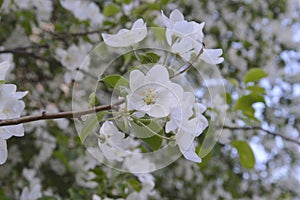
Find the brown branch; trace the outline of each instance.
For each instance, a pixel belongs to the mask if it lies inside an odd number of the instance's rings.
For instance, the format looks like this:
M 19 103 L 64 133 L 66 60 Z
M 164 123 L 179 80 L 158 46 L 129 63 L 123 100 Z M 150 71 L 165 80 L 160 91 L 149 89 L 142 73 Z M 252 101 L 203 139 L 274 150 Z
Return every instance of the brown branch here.
M 3 126 L 17 125 L 19 124 L 37 121 L 44 120 L 54 119 L 69 118 L 79 118 L 85 115 L 91 114 L 93 113 L 111 109 L 118 105 L 122 104 L 125 101 L 120 101 L 112 105 L 106 105 L 98 106 L 93 108 L 80 111 L 71 111 L 55 113 L 50 113 L 42 112 L 42 113 L 38 115 L 26 116 L 18 118 L 12 119 L 0 120 L 0 127 Z
M 277 133 L 270 131 L 258 126 L 250 127 L 235 127 L 223 126 L 224 129 L 235 130 L 259 130 L 264 132 L 275 137 L 276 137 L 276 136 L 281 138 L 287 141 L 294 143 L 298 145 L 300 145 L 300 141 L 296 140 L 293 139 L 285 136 L 278 133 Z
M 24 50 L 21 49 L 23 48 L 15 48 L 17 49 L 12 49 L 0 50 L 0 54 L 10 53 L 22 56 L 29 56 L 36 59 L 48 62 L 48 63 L 52 63 L 53 61 L 54 60 L 49 59 L 32 52 L 28 52 Z

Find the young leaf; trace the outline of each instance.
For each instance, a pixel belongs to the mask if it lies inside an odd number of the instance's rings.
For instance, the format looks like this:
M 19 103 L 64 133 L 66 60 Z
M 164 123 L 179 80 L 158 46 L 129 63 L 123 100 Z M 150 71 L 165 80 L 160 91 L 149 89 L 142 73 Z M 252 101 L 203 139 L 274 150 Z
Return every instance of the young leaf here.
M 246 89 L 252 92 L 260 93 L 261 94 L 265 94 L 265 89 L 257 85 L 253 85 L 255 86 L 247 86 Z
M 154 151 L 160 148 L 160 147 L 162 143 L 162 138 L 156 135 L 163 135 L 164 133 L 164 129 L 158 124 L 155 121 L 151 120 L 150 124 L 149 121 L 137 121 L 131 124 L 133 132 L 135 135 L 135 136 L 139 138 L 148 144 Z
M 88 101 L 90 109 L 92 107 L 93 107 L 98 104 L 98 100 L 96 95 L 95 92 L 92 92 L 89 96 L 89 100 Z
M 85 124 L 79 137 L 80 137 L 81 141 L 84 142 L 87 137 L 93 130 L 97 125 L 100 120 L 101 122 L 101 119 L 109 112 L 105 111 L 103 111 L 101 112 L 96 114 L 96 117 L 95 115 L 91 116 L 89 116 L 89 117 L 85 123 Z
M 109 17 L 114 15 L 118 13 L 119 11 L 120 13 L 120 9 L 113 4 L 109 4 L 105 6 L 103 12 L 104 16 Z
M 0 85 L 5 84 L 7 82 L 4 80 L 0 80 Z
M 128 80 L 123 77 L 124 76 L 118 75 L 109 75 L 105 77 L 98 81 L 100 82 L 104 82 L 108 87 L 115 88 L 116 86 L 120 86 L 121 85 L 127 87 L 129 87 L 129 83 Z
M 249 70 L 246 74 L 244 78 L 244 83 L 247 84 L 249 82 L 256 82 L 263 78 L 267 76 L 267 73 L 263 70 L 259 68 L 253 68 Z
M 160 57 L 160 56 L 152 52 L 149 52 L 144 55 L 141 55 L 139 56 L 141 60 L 142 65 L 143 64 L 152 63 L 157 63 L 159 61 Z
M 250 93 L 249 95 L 245 95 L 240 97 L 236 102 L 234 108 L 236 110 L 241 110 L 244 115 L 251 118 L 255 120 L 257 120 L 254 116 L 254 111 L 255 113 L 254 107 L 253 109 L 252 104 L 256 103 L 257 102 L 261 102 L 265 103 L 263 96 L 262 96 L 258 93 Z
M 252 150 L 248 143 L 245 141 L 235 140 L 231 142 L 232 146 L 234 146 L 237 150 L 239 155 L 240 161 L 242 166 L 248 169 L 252 169 L 255 165 L 255 158 Z

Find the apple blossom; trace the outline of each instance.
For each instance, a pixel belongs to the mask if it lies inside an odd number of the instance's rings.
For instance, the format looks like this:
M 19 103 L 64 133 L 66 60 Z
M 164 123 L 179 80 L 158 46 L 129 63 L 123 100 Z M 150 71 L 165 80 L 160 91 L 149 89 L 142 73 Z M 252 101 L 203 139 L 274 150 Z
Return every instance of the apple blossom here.
M 179 129 L 178 133 L 177 131 L 175 138 L 177 146 L 178 144 L 179 149 L 183 155 L 186 159 L 191 161 L 200 163 L 201 162 L 201 158 L 195 153 L 195 147 L 193 142 L 196 135 L 192 133 Z
M 142 18 L 139 19 L 133 23 L 131 30 L 126 29 L 122 29 L 116 34 L 104 34 L 103 32 L 102 36 L 104 41 L 108 46 L 115 47 L 127 47 L 132 45 L 141 41 L 145 38 L 147 34 L 147 30 L 146 23 L 145 24 Z
M 55 52 L 58 57 L 59 57 L 61 64 L 69 70 L 69 71 L 66 72 L 64 76 L 65 80 L 66 83 L 70 83 L 73 79 L 78 81 L 82 80 L 83 76 L 82 72 L 75 70 L 80 67 L 80 69 L 84 70 L 88 70 L 90 63 L 90 59 L 88 56 L 88 54 L 92 47 L 90 44 L 86 43 L 81 43 L 77 46 L 73 44 L 66 50 L 59 48 L 57 48 Z
M 222 49 L 205 49 L 203 45 L 203 40 L 204 36 L 203 32 L 204 22 L 200 24 L 193 21 L 189 22 L 185 20 L 183 14 L 179 10 L 175 9 L 171 13 L 169 18 L 165 16 L 162 11 L 162 19 L 167 29 L 166 32 L 166 39 L 168 43 L 171 47 L 172 52 L 181 56 L 187 60 L 193 59 L 193 56 L 200 55 L 198 58 L 210 64 L 219 64 L 224 61 L 223 57 L 219 57 L 222 55 Z
M 156 64 L 144 75 L 141 71 L 137 70 L 133 70 L 130 74 L 130 92 L 127 96 L 128 106 L 128 110 L 134 110 L 142 112 L 147 114 L 152 117 L 159 118 L 168 116 L 170 114 L 170 110 L 180 104 L 183 97 L 183 88 L 179 85 L 170 81 L 169 78 L 169 74 L 166 68 L 161 65 Z
M 100 129 L 100 133 L 98 141 L 98 145 L 103 154 L 106 158 L 111 160 L 122 161 L 124 157 L 130 153 L 129 147 L 130 148 L 132 144 L 131 138 L 129 137 L 125 138 L 125 134 L 119 131 L 115 125 L 110 121 L 105 121 L 107 122 L 104 122 Z
M 103 16 L 100 12 L 100 10 L 96 3 L 94 2 L 79 0 L 76 1 L 72 0 L 60 0 L 61 5 L 66 9 L 73 13 L 73 14 L 77 19 L 82 20 L 90 20 L 92 26 L 96 26 L 101 24 L 103 20 Z
M 164 23 L 167 28 L 166 33 L 166 38 L 169 45 L 171 45 L 175 42 L 171 40 L 173 40 L 174 36 L 180 38 L 189 37 L 195 40 L 200 43 L 202 43 L 204 35 L 202 30 L 204 26 L 204 22 L 200 24 L 196 22 L 193 21 L 189 22 L 185 20 L 183 14 L 177 9 L 176 9 L 171 12 L 170 17 L 170 18 L 166 17 L 162 11 L 162 18 Z
M 0 120 L 15 118 L 20 117 L 21 113 L 25 107 L 24 102 L 19 99 L 23 98 L 27 93 L 28 92 L 16 92 L 16 86 L 12 84 L 1 84 L 0 87 Z M 17 125 L 0 127 L 0 164 L 2 164 L 6 161 L 7 157 L 7 148 L 6 139 L 8 139 L 13 136 L 23 136 L 24 134 L 24 129 L 22 124 Z M 9 62 L 4 62 L 0 63 L 0 73 L 1 71 L 0 80 L 4 79 L 9 67 Z
M 183 129 L 183 127 L 181 126 L 185 125 L 184 121 L 188 121 L 188 120 L 193 114 L 193 105 L 195 101 L 195 97 L 193 93 L 189 92 L 184 92 L 184 96 L 181 106 L 175 107 L 172 109 L 171 110 L 170 115 L 170 119 L 166 124 L 166 132 L 174 131 L 175 129 L 179 128 Z M 190 127 L 187 127 L 187 129 L 190 129 Z

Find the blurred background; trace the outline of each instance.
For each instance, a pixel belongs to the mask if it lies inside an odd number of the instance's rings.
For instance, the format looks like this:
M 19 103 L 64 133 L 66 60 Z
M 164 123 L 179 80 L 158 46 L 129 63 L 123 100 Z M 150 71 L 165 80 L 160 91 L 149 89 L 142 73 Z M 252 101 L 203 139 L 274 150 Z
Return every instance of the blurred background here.
M 225 61 L 218 66 L 224 81 L 226 94 L 220 94 L 220 106 L 225 106 L 227 110 L 225 124 L 221 137 L 211 152 L 198 164 L 181 159 L 166 168 L 153 173 L 155 187 L 144 199 L 202 199 L 206 200 L 219 199 L 300 199 L 300 69 L 300 0 L 294 0 L 222 0 L 182 0 L 144 1 L 122 0 L 105 1 L 65 0 L 0 0 L 0 62 L 7 60 L 13 64 L 6 78 L 7 82 L 16 84 L 19 91 L 30 91 L 24 99 L 26 107 L 23 115 L 32 115 L 43 111 L 54 112 L 71 110 L 73 80 L 80 64 L 92 48 L 102 41 L 101 33 L 115 33 L 122 28 L 129 28 L 136 19 L 143 18 L 149 27 L 162 27 L 161 10 L 168 16 L 172 10 L 179 9 L 184 15 L 186 20 L 205 22 L 204 32 L 206 48 L 222 48 Z M 8 140 L 8 161 L 0 167 L 0 199 L 44 199 L 85 199 L 126 198 L 131 191 L 140 192 L 142 183 L 133 175 L 115 171 L 103 165 L 87 154 L 78 137 L 72 120 L 62 119 L 25 124 L 25 136 L 21 138 L 15 137 Z M 201 145 L 202 137 L 198 141 Z

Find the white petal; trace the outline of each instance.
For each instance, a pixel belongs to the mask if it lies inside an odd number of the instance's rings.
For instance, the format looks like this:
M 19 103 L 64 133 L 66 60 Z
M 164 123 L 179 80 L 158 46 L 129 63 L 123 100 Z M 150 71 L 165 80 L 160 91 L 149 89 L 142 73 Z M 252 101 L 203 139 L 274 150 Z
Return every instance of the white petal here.
M 171 28 L 170 22 L 169 18 L 164 15 L 163 11 L 161 11 L 162 19 L 163 22 L 167 28 Z
M 170 15 L 170 19 L 171 23 L 174 23 L 178 21 L 183 21 L 184 19 L 184 15 L 177 9 L 176 9 L 172 11 Z
M 0 165 L 4 164 L 6 162 L 7 158 L 7 147 L 6 140 L 4 140 L 0 138 Z
M 195 148 L 193 143 L 185 152 L 182 152 L 184 157 L 188 160 L 199 163 L 201 163 L 202 160 L 201 159 L 195 152 Z
M 178 124 L 176 124 L 174 119 L 169 120 L 166 124 L 165 131 L 168 133 L 171 131 L 175 130 L 178 126 L 176 125 Z
M 193 142 L 195 137 L 195 135 L 189 133 L 182 130 L 179 130 L 176 135 L 175 140 L 176 138 L 176 143 L 177 143 L 181 152 L 185 152 L 190 146 Z
M 15 136 L 19 137 L 24 136 L 24 129 L 23 124 L 18 124 L 20 125 L 17 125 L 1 127 L 0 132 L 0 138 L 4 139 L 8 139 L 13 136 Z
M 169 74 L 166 68 L 161 65 L 157 64 L 158 65 L 153 66 L 148 72 L 146 76 L 147 79 L 151 82 L 161 83 L 165 83 L 169 81 Z M 165 87 L 167 86 L 166 84 Z
M 113 35 L 109 34 L 102 34 L 103 39 L 105 43 L 109 46 L 114 47 L 127 47 L 141 41 L 146 37 L 147 33 L 147 29 L 146 25 L 142 19 L 138 19 L 136 22 L 135 21 L 131 30 L 125 29 L 120 29 L 118 33 Z
M 219 56 L 223 55 L 222 54 L 222 49 L 204 49 L 202 54 L 200 55 L 200 59 L 204 60 L 206 63 L 211 64 L 218 64 L 223 62 L 224 60 L 224 58 Z
M 137 22 L 136 20 L 132 26 L 132 30 L 139 29 L 145 29 L 146 28 L 146 24 L 144 23 L 143 19 L 139 18 L 141 19 L 138 19 Z
M 130 89 L 132 92 L 136 92 L 134 91 L 141 86 L 145 80 L 145 76 L 146 77 L 141 71 L 137 70 L 132 70 L 134 71 L 130 72 L 130 78 L 129 76 L 130 82 Z
M 7 61 L 3 61 L 5 62 L 1 62 L 0 65 L 0 80 L 4 80 L 5 78 L 5 76 L 10 66 L 9 62 Z
M 199 103 L 195 103 L 194 108 L 196 113 L 202 113 L 206 110 L 206 106 L 203 104 Z
M 168 107 L 163 106 L 154 104 L 147 113 L 148 114 L 152 117 L 159 118 L 165 117 L 169 115 L 170 111 Z

